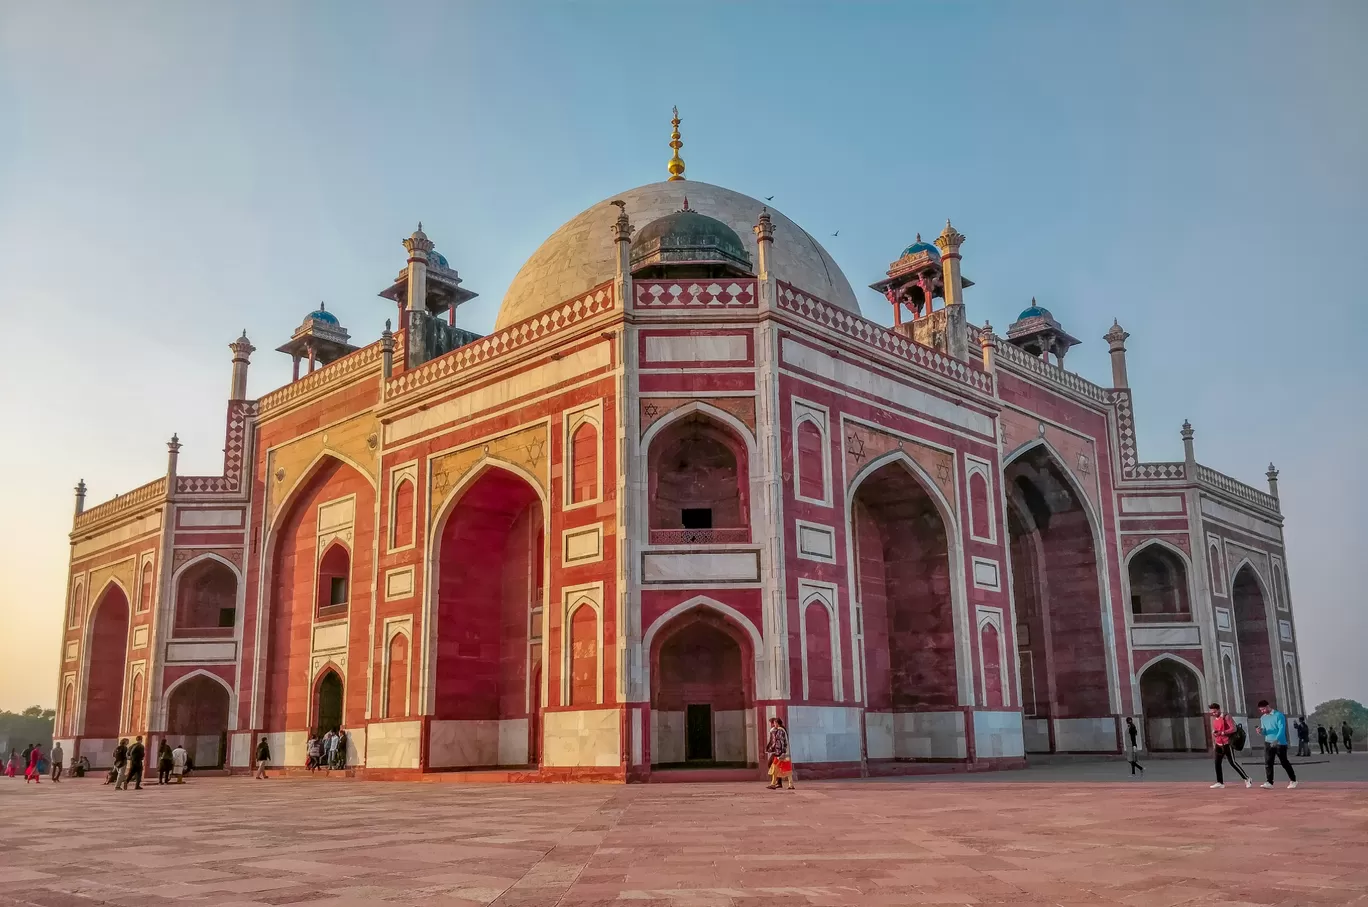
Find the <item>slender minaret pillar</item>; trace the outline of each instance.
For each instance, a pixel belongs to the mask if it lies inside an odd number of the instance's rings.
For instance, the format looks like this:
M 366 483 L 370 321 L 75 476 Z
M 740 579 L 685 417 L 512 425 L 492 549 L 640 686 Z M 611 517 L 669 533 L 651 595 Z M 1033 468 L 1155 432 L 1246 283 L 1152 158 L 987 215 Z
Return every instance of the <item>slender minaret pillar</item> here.
M 1114 388 L 1124 388 L 1128 387 L 1125 340 L 1130 336 L 1119 324 L 1114 318 L 1114 324 L 1103 337 L 1108 343 L 1111 360 Z
M 625 201 L 615 200 L 611 203 L 619 208 L 618 214 L 613 224 L 610 228 L 617 248 L 616 266 L 616 276 L 620 281 L 630 276 L 630 250 L 631 236 L 635 229 L 631 223 L 625 209 Z
M 1187 470 L 1187 476 L 1189 480 L 1195 477 L 1196 460 L 1193 439 L 1195 434 L 1190 422 L 1185 419 L 1181 431 L 1184 448 L 1184 459 Z
M 229 399 L 234 401 L 247 399 L 247 379 L 250 356 L 255 349 L 248 339 L 245 330 L 240 337 L 228 346 L 233 353 L 232 364 L 232 373 Z
M 387 379 L 392 376 L 393 368 L 393 358 L 395 346 L 394 336 L 391 327 L 391 321 L 387 319 L 381 337 L 383 377 Z
M 946 307 L 963 304 L 963 287 L 960 266 L 961 256 L 959 250 L 966 237 L 954 229 L 949 219 L 943 232 L 934 242 L 942 253 L 943 284 L 943 295 Z M 930 300 L 928 296 L 927 312 L 930 313 Z
M 993 330 L 990 322 L 985 321 L 980 336 L 983 366 L 986 372 L 992 373 L 995 366 L 995 351 L 993 343 Z
M 75 515 L 79 516 L 85 510 L 85 500 L 87 491 L 87 487 L 82 478 L 75 487 Z
M 408 304 L 407 308 L 409 312 L 424 311 L 426 306 L 426 283 L 428 255 L 435 247 L 424 232 L 420 221 L 416 231 L 402 243 L 409 254 L 408 263 Z
M 766 281 L 769 276 L 769 258 L 774 236 L 774 230 L 771 216 L 766 208 L 763 209 L 753 230 L 757 239 L 757 276 L 760 281 Z
M 1279 472 L 1272 462 L 1270 462 L 1266 475 L 1270 495 L 1276 500 L 1279 499 L 1278 482 Z
M 168 454 L 168 468 L 167 472 L 169 489 L 173 489 L 177 473 L 178 459 L 178 453 L 182 446 L 176 434 L 175 433 L 167 444 Z

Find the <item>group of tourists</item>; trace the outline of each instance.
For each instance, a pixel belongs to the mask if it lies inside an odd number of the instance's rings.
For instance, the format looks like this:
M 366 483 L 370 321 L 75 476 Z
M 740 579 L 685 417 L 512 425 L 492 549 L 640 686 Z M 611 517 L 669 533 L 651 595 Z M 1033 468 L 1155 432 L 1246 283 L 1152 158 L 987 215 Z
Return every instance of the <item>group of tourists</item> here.
M 335 730 L 329 730 L 322 737 L 312 736 L 308 739 L 306 746 L 306 766 L 311 772 L 320 769 L 342 769 L 346 766 L 347 732 L 340 727 Z
M 128 790 L 129 784 L 136 790 L 142 790 L 147 752 L 141 735 L 135 737 L 134 742 L 130 745 L 127 738 L 121 738 L 112 755 L 113 764 L 103 784 L 113 784 L 116 790 Z M 185 775 L 193 765 L 190 755 L 181 742 L 174 747 L 162 740 L 157 756 L 158 785 L 176 783 L 183 783 Z
M 1353 754 L 1353 739 L 1354 729 L 1345 720 L 1337 731 L 1333 725 L 1328 729 L 1323 725 L 1317 725 L 1317 737 L 1320 754 L 1340 754 L 1339 744 L 1342 739 L 1345 754 Z M 1310 756 L 1309 728 L 1307 728 L 1304 755 Z M 1302 733 L 1299 727 L 1299 735 Z
M 1288 758 L 1288 724 L 1286 716 L 1265 700 L 1259 700 L 1260 723 L 1257 729 L 1264 741 L 1265 782 L 1260 786 L 1266 790 L 1274 787 L 1274 761 L 1281 765 L 1288 779 L 1288 788 L 1297 788 L 1296 774 Z M 1234 756 L 1234 751 L 1242 749 L 1245 742 L 1245 730 L 1216 703 L 1211 703 L 1208 709 L 1213 721 L 1213 731 L 1216 783 L 1210 786 L 1214 789 L 1224 788 L 1223 763 L 1228 763 L 1244 781 L 1246 788 L 1252 787 L 1252 781 Z
M 62 760 L 64 756 L 60 743 L 56 744 L 50 754 L 44 754 L 41 744 L 33 743 L 26 747 L 21 754 L 12 748 L 8 758 L 4 765 L 4 774 L 8 777 L 14 778 L 22 771 L 26 783 L 40 783 L 44 774 L 49 772 L 52 782 L 60 782 L 63 770 Z

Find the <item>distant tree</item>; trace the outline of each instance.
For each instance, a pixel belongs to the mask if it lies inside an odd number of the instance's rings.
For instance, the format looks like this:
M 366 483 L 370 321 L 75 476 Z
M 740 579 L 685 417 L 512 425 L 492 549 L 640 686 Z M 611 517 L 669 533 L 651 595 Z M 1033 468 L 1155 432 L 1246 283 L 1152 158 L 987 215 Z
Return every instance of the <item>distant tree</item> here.
M 21 750 L 32 743 L 38 743 L 46 749 L 51 748 L 55 710 L 35 705 L 29 707 L 18 713 L 5 710 L 0 712 L 0 758 L 7 758 L 10 748 Z
M 1368 708 L 1357 701 L 1348 699 L 1333 699 L 1320 704 L 1308 718 L 1308 722 L 1313 730 L 1319 724 L 1337 729 L 1346 721 L 1356 732 L 1356 738 L 1368 736 Z

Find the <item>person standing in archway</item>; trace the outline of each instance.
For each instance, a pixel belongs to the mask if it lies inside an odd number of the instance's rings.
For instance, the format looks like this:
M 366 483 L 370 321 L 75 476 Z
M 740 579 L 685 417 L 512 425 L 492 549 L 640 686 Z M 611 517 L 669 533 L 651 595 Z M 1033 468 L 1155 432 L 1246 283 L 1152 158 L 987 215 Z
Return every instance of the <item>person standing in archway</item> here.
M 1252 787 L 1252 782 L 1240 764 L 1234 759 L 1231 738 L 1236 732 L 1236 726 L 1233 717 L 1223 712 L 1219 703 L 1210 703 L 1209 712 L 1213 719 L 1212 730 L 1215 754 L 1216 783 L 1210 786 L 1214 789 L 1224 788 L 1223 773 L 1223 762 L 1228 761 L 1245 783 L 1246 788 Z
M 1259 731 L 1264 737 L 1266 781 L 1260 786 L 1266 789 L 1273 789 L 1274 759 L 1280 762 L 1289 780 L 1288 788 L 1297 787 L 1297 779 L 1293 768 L 1287 757 L 1287 724 L 1285 715 L 1271 706 L 1267 700 L 1260 700 L 1258 706 L 1261 716 Z
M 1138 772 L 1143 776 L 1144 768 L 1138 761 L 1138 729 L 1132 717 L 1126 716 L 1126 731 L 1129 742 L 1129 763 L 1132 777 Z

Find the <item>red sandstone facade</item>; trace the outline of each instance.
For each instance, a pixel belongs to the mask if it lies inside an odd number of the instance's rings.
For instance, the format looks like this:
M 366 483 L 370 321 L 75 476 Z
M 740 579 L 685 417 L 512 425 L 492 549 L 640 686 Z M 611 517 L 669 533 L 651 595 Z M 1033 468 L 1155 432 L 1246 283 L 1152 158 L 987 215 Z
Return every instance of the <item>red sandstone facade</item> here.
M 236 341 L 223 476 L 179 476 L 173 438 L 167 476 L 89 510 L 77 492 L 57 728 L 69 752 L 105 765 L 119 735 L 187 740 L 200 764 L 246 769 L 263 734 L 278 765 L 301 766 L 309 733 L 340 725 L 349 731 L 348 765 L 373 778 L 476 772 L 521 779 L 662 780 L 688 769 L 757 771 L 768 717 L 785 718 L 800 772 L 838 776 L 1019 766 L 1031 752 L 1118 752 L 1124 716 L 1136 716 L 1149 749 L 1205 750 L 1204 703 L 1218 699 L 1245 716 L 1262 697 L 1295 714 L 1303 710 L 1275 479 L 1266 494 L 1195 463 L 1189 428 L 1184 463 L 1140 462 L 1120 327 L 1112 329 L 1113 387 L 1101 387 L 1046 360 L 1075 342 L 1034 306 L 1005 338 L 966 324 L 957 232 L 909 248 L 878 286 L 896 307 L 895 329 L 860 318 L 838 269 L 826 288 L 804 284 L 830 258 L 796 226 L 743 195 L 683 181 L 646 186 L 585 212 L 547 243 L 585 260 L 575 292 L 551 299 L 545 287 L 570 285 L 531 260 L 505 301 L 496 333 L 475 340 L 440 323 L 469 293 L 420 231 L 407 241 L 409 264 L 387 296 L 400 304 L 400 330 L 357 350 L 328 312 L 305 324 L 284 350 L 311 363 L 307 375 L 254 401 L 246 396 L 247 338 Z M 689 245 L 711 231 L 726 235 L 706 254 Z M 693 208 L 672 216 L 687 188 Z

